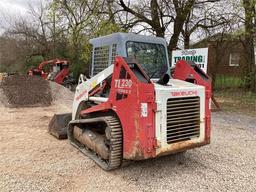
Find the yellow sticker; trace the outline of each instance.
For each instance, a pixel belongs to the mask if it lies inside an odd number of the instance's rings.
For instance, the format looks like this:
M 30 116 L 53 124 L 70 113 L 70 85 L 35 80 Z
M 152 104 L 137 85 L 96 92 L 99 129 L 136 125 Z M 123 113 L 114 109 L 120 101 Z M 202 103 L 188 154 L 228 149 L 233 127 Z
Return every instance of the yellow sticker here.
M 91 84 L 91 89 L 95 87 L 96 87 L 97 83 L 97 81 L 95 79 Z

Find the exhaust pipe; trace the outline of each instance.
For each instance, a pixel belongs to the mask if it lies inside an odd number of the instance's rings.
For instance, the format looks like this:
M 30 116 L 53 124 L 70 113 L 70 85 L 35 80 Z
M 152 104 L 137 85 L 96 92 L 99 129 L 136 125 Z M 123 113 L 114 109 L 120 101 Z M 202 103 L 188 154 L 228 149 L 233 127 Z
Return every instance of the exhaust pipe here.
M 110 158 L 109 157 L 109 150 L 105 144 L 104 140 L 105 140 L 104 136 L 92 131 L 88 129 L 82 129 L 76 126 L 75 126 L 73 130 L 73 137 L 81 143 L 85 145 L 92 150 L 101 156 L 101 158 L 106 159 Z

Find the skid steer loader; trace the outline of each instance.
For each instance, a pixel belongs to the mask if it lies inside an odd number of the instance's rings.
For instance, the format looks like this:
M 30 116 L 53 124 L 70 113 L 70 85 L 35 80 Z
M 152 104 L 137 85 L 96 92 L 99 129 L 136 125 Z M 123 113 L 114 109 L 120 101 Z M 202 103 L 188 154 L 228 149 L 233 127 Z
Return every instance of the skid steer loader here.
M 183 61 L 178 61 L 175 68 L 171 73 L 165 40 L 161 38 L 122 33 L 117 33 L 110 35 L 89 40 L 93 47 L 91 78 L 87 79 L 81 74 L 75 94 L 72 111 L 72 118 L 67 127 L 67 134 L 71 144 L 93 160 L 104 170 L 110 170 L 118 168 L 122 165 L 123 160 L 141 160 L 184 151 L 210 143 L 210 126 L 211 116 L 210 112 L 211 80 L 198 66 L 191 62 Z M 54 117 L 50 129 L 55 130 L 61 128 L 54 121 L 59 118 Z
M 47 80 L 53 81 L 58 84 L 60 84 L 72 91 L 73 91 L 76 83 L 74 78 L 71 76 L 71 72 L 69 66 L 69 62 L 66 60 L 57 59 L 53 59 L 53 60 L 44 61 L 39 64 L 37 68 L 33 68 L 28 71 L 27 74 L 30 76 L 39 76 Z M 45 69 L 49 68 L 48 69 L 48 70 Z

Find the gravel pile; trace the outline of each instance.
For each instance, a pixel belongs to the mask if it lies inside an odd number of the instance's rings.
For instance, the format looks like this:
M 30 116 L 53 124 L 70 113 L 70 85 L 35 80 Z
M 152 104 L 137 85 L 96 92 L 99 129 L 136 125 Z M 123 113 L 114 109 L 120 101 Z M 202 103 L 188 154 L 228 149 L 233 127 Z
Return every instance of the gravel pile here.
M 73 92 L 63 86 L 51 81 L 47 81 L 37 76 L 30 76 L 16 75 L 14 76 L 9 76 L 4 78 L 2 82 L 0 82 L 0 107 L 10 107 L 14 108 L 27 107 L 44 107 L 54 105 L 59 108 L 69 112 L 71 111 L 74 94 Z
M 59 105 L 72 106 L 74 95 L 74 93 L 70 91 L 70 90 L 65 87 L 54 82 L 52 82 L 50 81 L 49 83 L 53 100 L 52 103 L 54 105 Z
M 51 105 L 52 100 L 52 96 L 50 87 L 48 82 L 41 78 L 37 76 L 17 75 L 13 75 L 11 76 L 5 77 L 1 83 L 0 87 L 5 96 L 1 98 L 2 102 L 3 103 L 7 106 L 12 107 L 20 107 L 43 106 L 47 106 Z M 4 101 L 5 97 L 8 100 Z

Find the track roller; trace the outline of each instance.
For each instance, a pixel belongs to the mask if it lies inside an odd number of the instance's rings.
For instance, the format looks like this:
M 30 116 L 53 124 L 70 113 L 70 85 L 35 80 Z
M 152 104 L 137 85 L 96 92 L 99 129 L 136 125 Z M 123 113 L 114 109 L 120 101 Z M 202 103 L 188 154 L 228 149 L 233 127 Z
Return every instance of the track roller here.
M 118 119 L 114 116 L 102 116 L 104 117 L 99 117 L 84 119 L 74 120 L 69 123 L 68 134 L 69 139 L 72 145 L 73 145 L 77 148 L 83 153 L 87 156 L 94 160 L 102 169 L 109 171 L 117 168 L 121 166 L 123 158 L 123 143 L 122 128 L 120 123 Z M 103 125 L 98 128 L 94 128 L 98 125 Z M 94 131 L 97 130 L 98 132 Z

